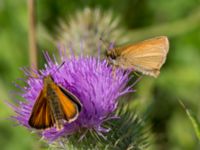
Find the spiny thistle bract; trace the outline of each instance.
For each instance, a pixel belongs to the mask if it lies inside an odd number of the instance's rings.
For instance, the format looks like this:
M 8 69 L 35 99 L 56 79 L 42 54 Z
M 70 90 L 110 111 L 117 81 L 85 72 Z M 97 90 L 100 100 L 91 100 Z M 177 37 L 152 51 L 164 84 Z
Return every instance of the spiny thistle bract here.
M 121 19 L 118 17 L 114 16 L 113 12 L 111 11 L 102 11 L 98 8 L 94 9 L 86 8 L 85 9 L 77 11 L 74 15 L 70 16 L 69 16 L 67 21 L 62 20 L 60 21 L 60 25 L 57 29 L 58 33 L 56 37 L 55 43 L 58 44 L 63 45 L 68 48 L 70 47 L 73 51 L 75 55 L 79 55 L 82 54 L 81 48 L 82 49 L 84 49 L 84 55 L 93 55 L 97 56 L 97 52 L 96 49 L 99 48 L 101 42 L 100 38 L 101 38 L 105 41 L 110 42 L 115 42 L 115 44 L 120 44 L 125 43 L 129 40 L 127 36 L 125 36 L 125 32 L 126 30 L 120 26 Z M 103 50 L 99 53 L 104 54 L 104 50 Z
M 148 148 L 149 144 L 149 133 L 143 118 L 142 118 L 135 112 L 129 108 L 128 104 L 124 104 L 119 106 L 115 113 L 120 118 L 105 123 L 105 127 L 106 126 L 112 129 L 106 134 L 105 139 L 100 136 L 99 136 L 94 132 L 89 132 L 91 131 L 86 132 L 83 139 L 79 141 L 76 140 L 80 138 L 80 135 L 76 134 L 73 135 L 67 138 L 60 139 L 60 140 L 61 141 L 50 144 L 50 149 L 54 150 L 55 149 L 83 150 L 94 150 L 92 149 L 99 150 L 143 150 Z

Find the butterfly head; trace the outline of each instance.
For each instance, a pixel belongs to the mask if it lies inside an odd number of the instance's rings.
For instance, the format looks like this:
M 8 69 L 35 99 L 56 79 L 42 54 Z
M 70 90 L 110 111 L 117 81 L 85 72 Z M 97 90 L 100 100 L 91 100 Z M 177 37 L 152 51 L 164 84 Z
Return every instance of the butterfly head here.
M 114 50 L 112 48 L 111 50 L 107 50 L 106 52 L 106 56 L 107 58 L 116 59 L 117 56 Z
M 43 77 L 43 81 L 44 85 L 48 85 L 54 82 L 54 81 L 51 75 L 50 74 L 48 75 Z
M 53 79 L 51 75 L 48 75 L 44 77 L 43 80 L 46 81 L 53 81 Z

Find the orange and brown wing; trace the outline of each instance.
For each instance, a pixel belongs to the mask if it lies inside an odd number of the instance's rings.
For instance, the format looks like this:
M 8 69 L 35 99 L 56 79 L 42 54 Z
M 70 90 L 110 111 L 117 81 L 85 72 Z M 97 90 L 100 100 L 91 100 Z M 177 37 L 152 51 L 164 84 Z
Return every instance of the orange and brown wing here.
M 31 127 L 38 129 L 45 129 L 53 126 L 55 121 L 54 121 L 50 107 L 50 106 L 46 97 L 45 96 L 44 91 L 42 90 L 39 95 L 39 96 L 36 101 L 33 107 L 31 115 L 29 119 L 29 122 L 28 122 Z
M 56 91 L 59 101 L 61 105 L 62 110 L 64 114 L 65 118 L 68 121 L 66 122 L 71 122 L 75 120 L 78 116 L 80 111 L 81 111 L 81 105 L 78 99 L 70 92 L 63 88 L 59 86 L 57 86 Z
M 167 37 L 163 36 L 161 37 L 154 38 L 152 39 L 146 40 L 137 44 L 134 44 L 124 47 L 118 49 L 118 53 L 120 53 L 120 55 L 116 60 L 116 61 L 120 67 L 127 69 L 128 68 L 132 68 L 143 73 L 147 75 L 151 75 L 152 76 L 157 77 L 160 71 L 160 69 L 164 63 L 166 59 L 166 56 L 168 52 L 169 47 L 169 43 Z

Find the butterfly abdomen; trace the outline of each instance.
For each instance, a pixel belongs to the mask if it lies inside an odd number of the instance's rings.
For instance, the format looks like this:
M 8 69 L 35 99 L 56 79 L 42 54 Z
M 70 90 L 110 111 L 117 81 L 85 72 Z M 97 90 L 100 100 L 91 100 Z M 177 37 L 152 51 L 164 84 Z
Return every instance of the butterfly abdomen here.
M 47 94 L 49 95 L 47 95 L 50 106 L 51 111 L 54 119 L 56 123 L 56 128 L 61 129 L 62 127 L 64 116 L 61 106 L 60 102 L 59 104 L 59 99 L 54 89 L 51 88 L 53 87 L 48 87 Z

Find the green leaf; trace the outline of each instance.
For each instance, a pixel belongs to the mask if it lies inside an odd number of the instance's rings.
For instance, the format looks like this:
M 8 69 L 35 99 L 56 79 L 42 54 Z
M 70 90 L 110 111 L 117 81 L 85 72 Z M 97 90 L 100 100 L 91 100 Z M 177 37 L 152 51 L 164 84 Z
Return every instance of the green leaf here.
M 186 107 L 180 99 L 179 101 L 181 105 L 184 109 L 193 126 L 195 132 L 198 139 L 200 140 L 200 123 L 195 114 L 187 108 Z

